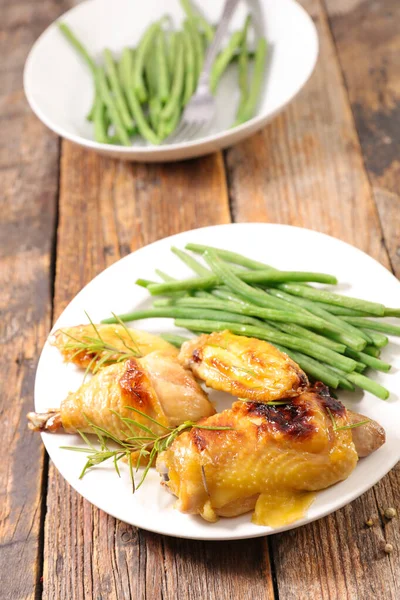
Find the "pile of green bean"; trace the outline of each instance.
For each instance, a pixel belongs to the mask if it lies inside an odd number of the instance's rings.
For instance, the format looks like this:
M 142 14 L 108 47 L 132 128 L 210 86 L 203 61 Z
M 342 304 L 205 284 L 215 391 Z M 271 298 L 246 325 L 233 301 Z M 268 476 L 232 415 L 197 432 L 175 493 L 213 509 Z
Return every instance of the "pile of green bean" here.
M 173 247 L 172 251 L 195 272 L 196 277 L 179 281 L 157 269 L 157 273 L 164 282 L 158 283 L 143 279 L 137 280 L 137 284 L 147 288 L 152 296 L 165 296 L 154 301 L 152 308 L 119 315 L 119 319 L 126 322 L 155 317 L 174 318 L 176 327 L 185 328 L 197 334 L 228 330 L 235 334 L 253 337 L 268 341 L 289 355 L 312 379 L 324 382 L 333 389 L 340 388 L 353 391 L 357 386 L 384 400 L 389 397 L 389 391 L 363 373 L 368 368 L 388 373 L 392 365 L 380 359 L 381 350 L 389 341 L 387 335 L 400 335 L 400 326 L 370 317 L 400 317 L 400 309 L 388 308 L 381 304 L 338 294 L 310 286 L 310 281 L 333 285 L 338 282 L 334 276 L 320 273 L 279 270 L 231 251 L 191 243 L 186 246 L 187 250 L 202 255 L 207 267 L 191 254 Z M 186 339 L 169 333 L 163 337 L 178 346 Z M 117 323 L 117 318 L 103 319 L 102 323 Z
M 194 94 L 201 71 L 206 50 L 214 35 L 214 27 L 200 15 L 196 13 L 188 0 L 181 0 L 186 16 L 182 30 L 173 30 L 169 17 L 164 17 L 149 26 L 135 48 L 125 47 L 117 61 L 109 49 L 103 51 L 103 65 L 98 65 L 72 31 L 64 22 L 59 24 L 60 31 L 85 61 L 92 74 L 95 92 L 93 104 L 87 119 L 93 122 L 95 140 L 102 143 L 132 146 L 132 136 L 139 135 L 152 144 L 159 144 L 175 131 L 184 108 Z M 210 83 L 211 92 L 215 93 L 223 73 L 234 60 L 238 66 L 238 82 L 241 96 L 236 118 L 235 125 L 239 125 L 252 117 L 255 113 L 262 85 L 266 59 L 267 47 L 265 38 L 259 38 L 254 52 L 250 52 L 248 44 L 250 17 L 247 17 L 243 29 L 232 34 L 226 46 L 217 56 L 212 69 Z M 251 77 L 249 71 L 249 60 L 254 56 L 254 67 Z

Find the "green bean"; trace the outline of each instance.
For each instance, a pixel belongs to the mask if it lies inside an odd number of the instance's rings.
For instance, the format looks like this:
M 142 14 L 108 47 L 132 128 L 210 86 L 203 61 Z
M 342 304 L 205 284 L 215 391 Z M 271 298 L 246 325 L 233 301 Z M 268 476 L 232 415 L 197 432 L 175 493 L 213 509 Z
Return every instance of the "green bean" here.
M 119 71 L 121 82 L 127 98 L 131 112 L 134 118 L 140 134 L 151 143 L 156 145 L 161 142 L 156 134 L 151 128 L 147 122 L 140 104 L 133 89 L 133 55 L 129 48 L 124 48 L 119 65 Z
M 154 270 L 158 276 L 164 281 L 175 281 L 177 280 L 166 273 L 158 269 Z M 176 300 L 185 296 L 186 296 L 186 292 L 173 292 L 175 293 L 171 294 L 169 299 L 174 303 Z M 155 303 L 152 304 L 155 306 Z M 164 306 L 167 304 L 163 304 Z
M 265 38 L 259 38 L 257 44 L 255 58 L 254 70 L 247 99 L 243 108 L 239 115 L 239 119 L 234 124 L 239 125 L 253 117 L 256 110 L 264 80 L 264 76 L 267 52 L 267 43 Z
M 347 379 L 353 383 L 357 386 L 371 393 L 379 398 L 383 400 L 387 400 L 390 394 L 388 390 L 376 382 L 361 374 L 353 372 L 346 375 Z
M 211 295 L 215 297 L 230 301 L 231 302 L 235 302 L 243 305 L 252 304 L 249 300 L 247 301 L 233 292 L 231 289 L 225 286 L 220 286 L 215 288 L 211 291 Z M 276 308 L 276 306 L 268 305 L 269 309 L 270 307 Z M 252 303 L 254 306 L 260 306 L 256 304 Z M 196 291 L 195 294 L 196 296 Z
M 185 80 L 184 63 L 185 60 L 184 55 L 184 50 L 182 38 L 181 36 L 177 38 L 176 45 L 177 43 L 176 58 L 174 68 L 174 72 L 170 96 L 166 104 L 161 111 L 161 119 L 170 119 L 173 115 L 176 107 L 180 107 Z
M 90 122 L 94 121 L 95 112 L 96 106 L 96 99 L 98 94 L 97 93 L 95 89 L 95 91 L 91 107 L 89 111 L 86 116 L 86 120 Z
M 195 20 L 190 18 L 185 21 L 184 26 L 190 36 L 191 42 L 193 49 L 194 55 L 195 77 L 195 87 L 196 89 L 197 82 L 202 70 L 204 57 L 203 52 L 203 47 L 200 34 L 195 24 Z
M 398 308 L 391 308 L 385 307 L 384 317 L 389 317 L 391 316 L 394 317 L 400 317 L 400 309 Z
M 251 304 L 267 308 L 272 308 L 280 310 L 282 309 L 282 302 L 281 300 L 270 295 L 260 289 L 249 286 L 236 277 L 236 279 L 231 279 L 230 284 L 230 288 L 233 292 L 232 298 L 240 298 L 246 304 Z M 212 294 L 216 293 L 214 290 Z M 305 310 L 301 313 L 304 314 Z M 245 285 L 241 285 L 242 282 Z
M 155 60 L 155 52 L 150 52 L 147 56 L 144 65 L 145 79 L 147 87 L 149 94 L 148 93 L 149 98 L 157 97 L 157 66 Z
M 196 319 L 179 319 L 175 319 L 175 326 L 185 328 L 191 330 L 198 330 L 208 332 L 221 331 L 228 330 L 235 334 L 248 336 L 266 340 L 273 344 L 276 343 L 284 345 L 286 347 L 301 351 L 305 354 L 329 364 L 336 366 L 347 372 L 353 372 L 357 365 L 357 362 L 333 351 L 308 340 L 303 339 L 281 333 L 272 329 L 270 330 L 263 327 L 258 327 L 248 324 L 240 324 L 230 321 L 216 321 Z
M 166 273 L 158 269 L 154 270 L 158 276 L 164 281 L 175 281 L 177 280 Z M 176 292 L 172 294 L 171 293 L 170 301 L 171 299 L 173 304 L 176 300 L 185 296 L 187 294 L 184 292 Z M 155 306 L 155 303 L 153 303 L 153 306 Z M 162 304 L 165 306 L 168 304 Z
M 180 106 L 178 105 L 174 107 L 174 111 L 171 118 L 167 120 L 163 120 L 161 114 L 161 109 L 160 112 L 160 117 L 158 125 L 157 133 L 162 140 L 166 138 L 175 130 L 180 119 L 181 111 Z
M 131 76 L 133 69 L 133 65 L 135 50 L 128 47 L 124 47 L 122 51 L 121 56 L 119 60 L 116 64 L 117 72 L 120 84 L 122 88 L 124 94 L 126 98 L 128 98 L 127 89 L 131 82 Z
M 224 260 L 249 269 L 260 270 L 269 270 L 276 271 L 273 267 L 258 261 L 246 257 L 240 254 L 210 246 L 203 245 L 192 243 L 188 243 L 185 247 L 186 249 L 202 255 L 207 251 L 214 251 L 218 257 Z
M 170 298 L 159 298 L 161 299 L 157 299 L 152 303 L 152 307 L 156 308 L 161 307 L 169 306 L 173 306 L 177 303 L 176 302 L 174 299 Z
M 359 352 L 349 349 L 346 350 L 346 355 L 358 361 L 362 362 L 366 365 L 376 370 L 385 372 L 389 372 L 391 368 L 391 365 L 379 359 L 372 356 L 367 353 Z
M 168 58 L 168 64 L 171 82 L 173 80 L 176 67 L 177 53 L 177 41 L 180 36 L 180 32 L 175 32 L 175 31 L 170 34 L 169 39 L 168 50 L 167 54 Z
M 105 71 L 99 67 L 96 72 L 96 79 L 100 95 L 103 102 L 107 108 L 111 121 L 115 128 L 115 131 L 121 143 L 125 146 L 132 146 L 127 132 L 122 121 L 112 95 L 108 87 Z
M 234 292 L 229 288 L 225 286 L 221 286 L 212 290 L 211 295 L 226 300 L 244 305 L 260 306 L 282 311 L 296 312 L 295 313 L 312 317 L 312 313 L 301 307 L 295 304 L 287 302 L 278 297 L 270 296 L 267 294 L 261 292 L 261 297 L 257 296 L 257 303 L 247 295 L 243 297 Z M 196 297 L 200 292 L 194 292 Z M 255 289 L 256 295 L 260 290 Z
M 321 273 L 286 271 L 260 271 L 242 271 L 235 273 L 235 277 L 247 283 L 258 284 L 268 284 L 287 281 L 314 281 L 332 283 L 337 280 L 332 276 Z M 205 277 L 198 277 L 177 281 L 170 285 L 158 284 L 150 288 L 152 295 L 157 295 L 173 291 L 204 289 L 208 289 L 216 286 L 221 283 L 221 278 L 212 275 Z M 262 290 L 254 290 L 260 292 Z
M 280 351 L 286 353 L 293 360 L 309 375 L 315 379 L 322 382 L 335 389 L 339 386 L 339 378 L 330 368 L 314 359 L 303 354 L 279 345 L 275 345 Z
M 152 97 L 149 101 L 149 117 L 152 128 L 157 132 L 157 138 L 161 139 L 158 133 L 159 124 L 161 111 L 162 107 L 161 103 L 158 97 Z
M 372 345 L 368 345 L 364 348 L 363 352 L 370 355 L 376 357 L 374 358 L 379 358 L 379 357 L 381 353 L 380 349 L 377 347 Z
M 380 333 L 370 330 L 369 329 L 368 334 L 372 340 L 373 345 L 379 348 L 385 347 L 388 343 L 389 341 L 388 337 Z M 365 329 L 360 328 L 360 331 L 365 332 L 367 332 L 367 330 Z
M 172 245 L 171 251 L 177 256 L 191 269 L 199 276 L 208 276 L 211 274 L 210 270 L 201 264 L 193 257 L 187 253 L 173 246 Z
M 213 290 L 211 295 L 213 295 L 237 302 L 270 308 L 280 310 L 286 310 L 291 312 L 295 312 L 302 315 L 313 316 L 312 312 L 309 311 L 295 303 L 288 302 L 280 297 L 277 297 L 260 289 L 249 286 L 245 287 L 240 284 L 240 292 L 237 283 L 237 273 L 236 275 L 236 279 L 231 279 L 231 284 L 235 289 L 223 286 Z M 224 270 L 227 271 L 227 265 Z M 277 292 L 281 295 L 283 292 Z
M 95 63 L 85 47 L 65 23 L 59 23 L 58 26 L 61 32 L 69 42 L 82 57 L 90 69 L 94 77 L 96 81 L 96 70 L 97 68 Z M 97 104 L 98 91 L 95 91 L 91 108 L 86 118 L 89 121 L 94 121 Z M 101 140 L 97 138 L 103 137 L 99 128 L 99 113 L 97 113 L 97 133 L 95 125 L 95 138 L 97 142 Z
M 175 334 L 171 334 L 166 333 L 162 334 L 159 334 L 159 338 L 160 337 L 171 344 L 179 348 L 183 345 L 182 344 L 189 340 L 187 338 Z
M 355 328 L 351 331 L 358 337 L 361 337 L 364 341 L 365 344 L 372 344 L 372 338 L 364 331 L 359 328 Z M 327 334 L 330 338 L 335 340 L 336 341 L 340 341 L 338 337 L 340 335 L 337 333 L 327 332 Z M 349 325 L 344 322 L 342 322 L 344 326 L 345 325 Z
M 59 29 L 66 38 L 81 56 L 85 61 L 88 66 L 92 72 L 95 77 L 96 75 L 96 71 L 97 67 L 93 59 L 90 55 L 85 47 L 75 35 L 66 23 L 58 23 Z
M 246 282 L 255 283 L 260 285 L 280 282 L 283 280 L 293 282 L 315 282 L 333 285 L 338 283 L 337 278 L 334 276 L 327 274 L 314 272 L 296 271 L 277 271 L 279 270 L 272 271 L 269 269 L 264 271 L 259 270 L 255 271 L 248 271 L 246 272 L 238 271 L 239 277 L 243 278 Z M 263 278 L 265 275 L 265 281 Z
M 189 101 L 193 94 L 195 89 L 195 59 L 194 50 L 189 32 L 185 29 L 182 33 L 183 44 L 184 48 L 185 68 L 185 79 L 184 83 L 183 104 L 185 105 Z
M 149 111 L 149 117 L 151 125 L 154 131 L 158 130 L 162 105 L 158 96 L 157 67 L 155 59 L 155 52 L 148 54 L 145 64 L 146 79 L 150 94 L 148 105 Z
M 235 53 L 240 46 L 242 39 L 243 31 L 235 31 L 232 35 L 226 47 L 220 53 L 215 60 L 212 69 L 210 77 L 210 88 L 212 93 L 216 93 L 217 86 L 222 75 L 231 61 Z
M 218 277 L 235 292 L 239 292 L 243 297 L 246 296 L 257 303 L 265 302 L 262 291 L 251 287 L 234 274 L 227 265 L 225 265 L 211 250 L 204 253 L 203 257 L 214 273 Z M 337 326 L 326 320 L 320 320 L 318 328 L 320 329 L 337 331 Z M 254 272 L 246 272 L 250 276 L 257 276 L 264 272 L 258 271 Z M 303 324 L 305 324 L 306 319 L 305 315 L 302 315 L 303 320 Z M 276 275 L 276 273 L 270 273 L 270 275 Z
M 159 269 L 156 269 L 155 272 L 163 281 L 175 281 L 177 280 L 163 271 Z
M 337 317 L 324 310 L 314 306 L 315 303 L 309 300 L 293 296 L 277 289 L 270 289 L 269 294 L 277 297 L 299 306 L 308 310 L 313 314 L 314 314 L 337 326 L 341 330 L 334 334 L 329 333 L 329 337 L 333 336 L 335 340 L 343 343 L 353 349 L 360 351 L 365 347 L 366 341 L 358 330 L 351 326 L 349 329 L 347 324 Z
M 330 366 L 326 368 L 328 368 L 338 377 L 339 381 L 339 387 L 346 390 L 350 391 L 354 391 L 356 389 L 355 388 L 354 384 L 349 381 L 347 377 L 348 374 L 337 368 L 333 366 Z
M 194 18 L 195 14 L 195 12 L 190 0 L 180 0 L 180 3 L 187 17 L 192 18 Z
M 284 323 L 286 324 L 278 323 L 278 328 L 286 333 L 290 334 L 307 339 L 314 342 L 327 347 L 341 354 L 344 354 L 346 347 L 345 345 L 313 332 L 303 327 L 293 323 Z
M 368 301 L 347 296 L 344 296 L 327 291 L 298 285 L 290 283 L 281 283 L 279 288 L 293 295 L 315 301 L 316 300 L 325 304 L 329 304 L 362 310 L 378 316 L 383 316 L 385 308 L 383 304 Z M 349 317 L 344 317 L 346 321 Z
M 393 325 L 389 323 L 386 323 L 381 321 L 377 321 L 365 318 L 351 317 L 343 317 L 344 321 L 358 327 L 361 327 L 368 330 L 371 329 L 380 332 L 385 333 L 389 335 L 400 336 L 400 326 Z
M 250 269 L 259 270 L 270 269 L 275 270 L 270 265 L 251 259 L 240 254 L 222 249 L 209 246 L 192 243 L 186 244 L 186 249 L 202 255 L 207 250 L 214 250 L 219 258 Z M 360 311 L 353 309 L 316 302 L 313 305 L 335 315 L 352 316 L 361 316 Z M 400 316 L 400 309 L 390 308 L 385 308 L 385 316 Z M 345 315 L 344 311 L 348 311 L 353 314 Z M 362 315 L 367 314 L 362 311 Z M 369 316 L 372 313 L 368 313 Z
M 187 17 L 194 20 L 198 22 L 205 34 L 208 42 L 212 42 L 214 35 L 214 29 L 204 17 L 199 13 L 195 13 L 195 12 L 189 0 L 181 0 L 182 7 L 185 12 Z
M 96 99 L 94 113 L 93 121 L 94 125 L 94 136 L 96 141 L 100 143 L 108 143 L 109 139 L 107 133 L 108 127 L 106 126 L 105 107 L 100 95 L 96 94 Z
M 248 29 L 251 22 L 251 17 L 249 14 L 246 18 L 243 30 L 241 43 L 238 61 L 239 79 L 239 87 L 242 93 L 243 97 L 247 96 L 248 88 L 248 58 L 247 39 Z
M 215 34 L 215 28 L 201 15 L 196 15 L 195 20 L 198 26 L 202 31 L 204 39 L 203 45 L 203 49 L 206 50 L 207 46 L 213 41 Z
M 248 96 L 248 57 L 247 38 L 248 30 L 251 20 L 251 16 L 248 15 L 245 21 L 239 55 L 238 62 L 238 77 L 241 96 L 240 103 L 237 112 L 236 120 L 240 122 L 242 113 L 245 108 Z
M 385 307 L 383 315 L 374 315 L 370 312 L 362 311 L 354 309 L 320 303 L 321 302 L 316 302 L 316 306 L 323 308 L 329 312 L 333 314 L 338 316 L 355 317 L 369 317 L 373 316 L 388 317 L 390 316 L 395 317 L 400 317 L 400 309 L 392 308 Z
M 142 278 L 140 278 L 136 280 L 135 284 L 142 287 L 147 288 L 148 288 L 148 286 L 154 283 L 156 283 L 151 280 L 147 280 Z
M 323 320 L 312 316 L 300 315 L 297 313 L 253 306 L 249 304 L 244 305 L 234 302 L 225 302 L 214 299 L 185 297 L 177 301 L 178 306 L 185 306 L 203 308 L 209 308 L 219 310 L 227 310 L 236 313 L 249 316 L 253 316 L 263 320 L 268 320 L 286 323 L 295 323 L 319 329 L 324 329 L 326 325 Z
M 337 306 L 326 304 L 319 302 L 314 302 L 317 306 L 337 316 L 368 316 L 372 313 L 366 313 L 366 312 L 340 306 Z
M 135 93 L 140 103 L 145 102 L 148 98 L 148 94 L 143 77 L 144 67 L 148 53 L 154 40 L 155 36 L 159 33 L 160 27 L 158 21 L 149 26 L 142 37 L 137 48 L 134 65 L 133 78 L 133 85 Z
M 197 319 L 206 320 L 212 322 L 227 321 L 235 323 L 251 325 L 259 328 L 269 330 L 268 326 L 255 318 L 249 317 L 226 311 L 193 308 L 174 306 L 166 306 L 140 310 L 118 315 L 118 318 L 112 317 L 101 321 L 104 323 L 118 323 L 118 319 L 120 320 L 124 322 L 128 322 L 151 318 L 170 318 Z
M 163 104 L 168 100 L 170 91 L 170 81 L 165 44 L 164 30 L 160 29 L 155 41 L 155 57 L 157 68 L 157 91 L 159 100 Z
M 127 131 L 131 131 L 133 128 L 132 116 L 130 115 L 128 106 L 124 96 L 114 60 L 111 52 L 109 49 L 105 49 L 103 53 L 106 73 L 109 81 L 112 93 L 113 93 L 116 106 L 120 114 L 121 119 Z

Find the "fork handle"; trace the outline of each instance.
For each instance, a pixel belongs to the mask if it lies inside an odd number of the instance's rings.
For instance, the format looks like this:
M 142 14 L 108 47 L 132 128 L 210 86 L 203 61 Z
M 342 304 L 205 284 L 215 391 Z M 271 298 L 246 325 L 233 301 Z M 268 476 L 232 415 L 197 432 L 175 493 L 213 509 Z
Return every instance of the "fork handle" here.
M 221 45 L 221 43 L 227 31 L 230 20 L 240 0 L 226 0 L 221 17 L 218 24 L 214 38 L 207 51 L 204 62 L 203 69 L 199 78 L 199 86 L 208 85 L 211 71 L 213 64 Z

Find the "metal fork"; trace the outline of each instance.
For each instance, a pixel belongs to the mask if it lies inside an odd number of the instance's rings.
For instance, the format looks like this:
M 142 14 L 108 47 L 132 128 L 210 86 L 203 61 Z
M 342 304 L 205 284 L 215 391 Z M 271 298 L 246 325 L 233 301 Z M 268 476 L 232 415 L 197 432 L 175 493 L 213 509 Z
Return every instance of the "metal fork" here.
M 204 62 L 203 69 L 199 77 L 198 84 L 195 92 L 183 112 L 180 123 L 174 133 L 168 138 L 167 142 L 178 142 L 192 137 L 203 127 L 213 119 L 216 108 L 216 101 L 210 90 L 210 77 L 213 64 L 219 50 L 222 41 L 227 31 L 230 20 L 240 0 L 226 0 L 222 14 L 213 40 L 207 51 Z

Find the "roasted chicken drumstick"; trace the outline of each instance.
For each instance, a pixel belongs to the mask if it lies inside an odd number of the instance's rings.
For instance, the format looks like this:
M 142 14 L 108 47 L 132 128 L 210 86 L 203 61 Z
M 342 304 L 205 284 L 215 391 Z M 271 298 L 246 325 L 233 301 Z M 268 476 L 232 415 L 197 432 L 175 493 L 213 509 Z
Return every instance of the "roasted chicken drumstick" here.
M 59 410 L 52 410 L 47 413 L 28 413 L 31 429 L 54 432 L 60 430 L 70 433 L 76 433 L 78 429 L 84 432 L 93 433 L 90 423 L 105 429 L 121 440 L 133 435 L 131 428 L 126 425 L 111 411 L 116 411 L 119 415 L 139 421 L 158 435 L 166 431 L 162 428 L 126 407 L 132 407 L 137 409 L 156 420 L 162 425 L 174 427 L 188 420 L 197 421 L 202 417 L 213 415 L 215 410 L 205 394 L 190 372 L 185 369 L 173 358 L 161 352 L 154 352 L 140 359 L 131 358 L 123 362 L 113 364 L 101 369 L 75 392 L 70 393 L 62 403 Z
M 195 376 L 203 380 L 209 387 L 227 392 L 240 398 L 250 399 L 259 402 L 265 402 L 295 396 L 303 392 L 309 386 L 307 377 L 297 364 L 289 357 L 267 342 L 257 339 L 234 335 L 228 331 L 224 331 L 198 337 L 183 344 L 178 358 L 184 366 L 191 368 Z
M 262 403 L 236 401 L 231 408 L 199 422 L 203 425 L 231 427 L 230 430 L 207 430 L 194 428 L 189 432 L 185 432 L 157 459 L 157 467 L 170 491 L 177 496 L 177 508 L 185 513 L 198 514 L 208 521 L 215 521 L 220 516 L 236 516 L 254 509 L 253 521 L 258 524 L 276 526 L 290 523 L 302 517 L 314 498 L 316 492 L 347 478 L 356 466 L 359 455 L 364 456 L 384 443 L 385 436 L 382 428 L 374 421 L 350 430 L 347 425 L 360 419 L 358 414 L 354 419 L 340 402 L 330 397 L 328 388 L 318 382 L 315 387 L 279 406 Z M 363 444 L 363 429 L 368 442 Z

